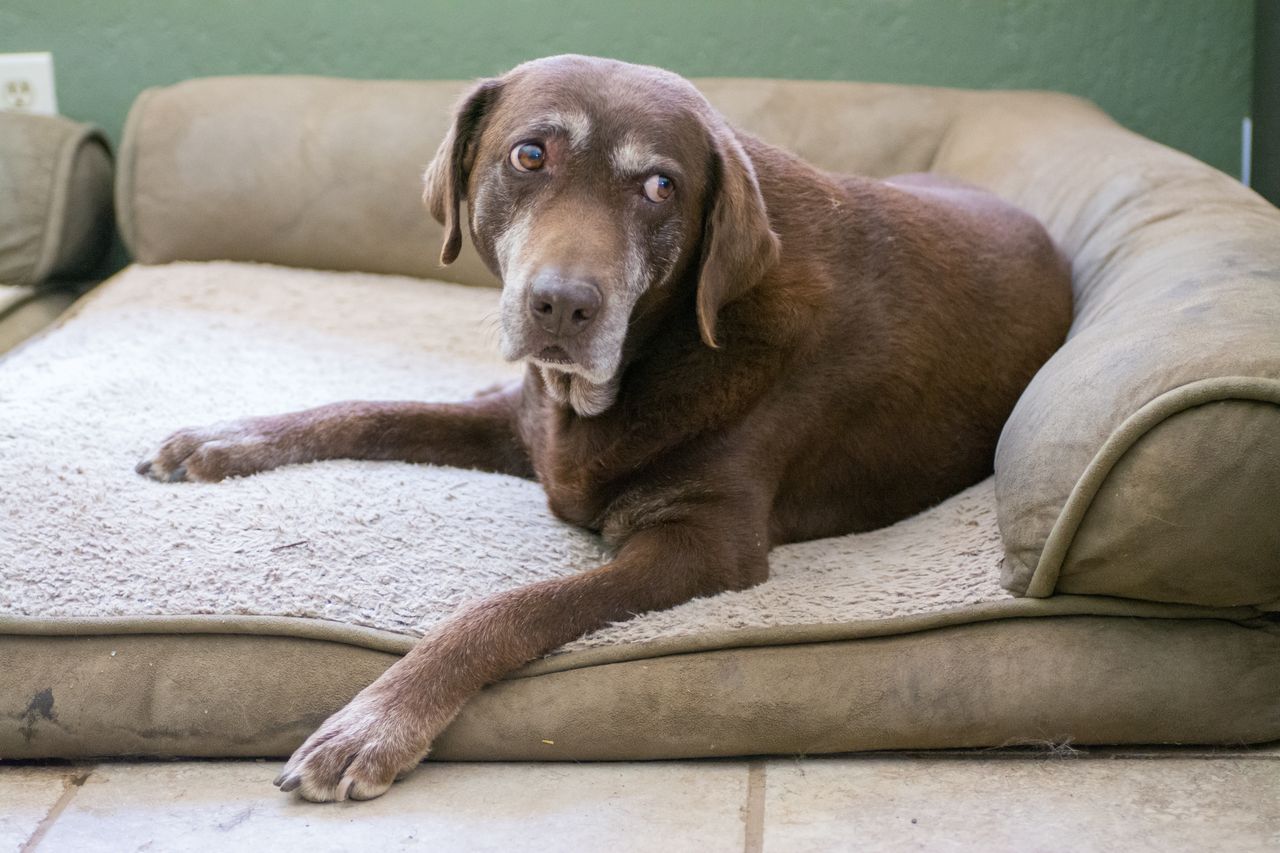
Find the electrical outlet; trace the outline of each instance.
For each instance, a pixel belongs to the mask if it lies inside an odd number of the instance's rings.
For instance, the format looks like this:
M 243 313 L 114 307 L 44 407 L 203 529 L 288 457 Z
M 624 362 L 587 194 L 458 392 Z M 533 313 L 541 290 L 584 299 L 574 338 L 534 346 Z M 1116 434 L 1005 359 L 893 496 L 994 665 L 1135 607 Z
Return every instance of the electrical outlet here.
M 56 95 L 54 83 L 52 54 L 47 52 L 34 53 L 0 54 L 0 110 L 29 112 L 53 115 L 57 113 Z

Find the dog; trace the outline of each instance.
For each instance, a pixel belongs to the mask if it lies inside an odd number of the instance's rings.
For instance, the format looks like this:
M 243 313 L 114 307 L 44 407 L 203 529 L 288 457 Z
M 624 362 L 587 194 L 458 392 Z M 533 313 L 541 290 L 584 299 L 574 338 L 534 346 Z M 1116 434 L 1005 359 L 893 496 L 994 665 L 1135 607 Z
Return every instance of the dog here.
M 989 475 L 1000 430 L 1023 389 L 1064 339 L 1071 319 L 1070 267 L 1037 220 L 978 188 L 924 174 L 878 180 L 828 173 L 729 125 L 687 80 L 661 69 L 584 56 L 558 56 L 522 64 L 502 77 L 479 81 L 460 102 L 451 128 L 426 172 L 424 202 L 443 227 L 442 265 L 455 260 L 462 246 L 462 202 L 474 248 L 503 283 L 500 301 L 501 354 L 527 363 L 523 380 L 458 403 L 353 402 L 178 431 L 137 467 L 139 473 L 164 481 L 215 481 L 311 460 L 338 458 L 394 460 L 480 469 L 539 480 L 556 517 L 601 533 L 615 556 L 597 569 L 492 595 L 460 609 L 330 718 L 291 756 L 275 784 L 313 801 L 373 798 L 416 766 L 471 695 L 529 661 L 607 623 L 764 581 L 772 545 L 868 530 L 911 516 Z

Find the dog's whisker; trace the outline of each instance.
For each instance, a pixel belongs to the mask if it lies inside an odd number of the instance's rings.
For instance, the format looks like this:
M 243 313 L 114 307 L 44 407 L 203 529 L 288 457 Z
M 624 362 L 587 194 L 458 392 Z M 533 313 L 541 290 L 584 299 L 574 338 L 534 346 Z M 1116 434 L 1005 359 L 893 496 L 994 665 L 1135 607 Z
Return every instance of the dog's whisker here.
M 496 342 L 501 333 L 501 315 L 500 310 L 495 309 L 487 312 L 480 317 L 476 325 L 485 342 L 491 344 Z

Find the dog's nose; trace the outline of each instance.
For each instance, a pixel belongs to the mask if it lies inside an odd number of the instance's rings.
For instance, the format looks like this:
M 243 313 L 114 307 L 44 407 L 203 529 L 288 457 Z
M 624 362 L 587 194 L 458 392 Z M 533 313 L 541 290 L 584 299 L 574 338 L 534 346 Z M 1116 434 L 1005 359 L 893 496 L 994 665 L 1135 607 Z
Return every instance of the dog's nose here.
M 598 312 L 602 301 L 601 292 L 595 284 L 589 281 L 566 277 L 556 272 L 541 272 L 533 280 L 529 297 L 529 311 L 540 328 L 554 335 L 568 337 L 576 335 L 589 326 Z

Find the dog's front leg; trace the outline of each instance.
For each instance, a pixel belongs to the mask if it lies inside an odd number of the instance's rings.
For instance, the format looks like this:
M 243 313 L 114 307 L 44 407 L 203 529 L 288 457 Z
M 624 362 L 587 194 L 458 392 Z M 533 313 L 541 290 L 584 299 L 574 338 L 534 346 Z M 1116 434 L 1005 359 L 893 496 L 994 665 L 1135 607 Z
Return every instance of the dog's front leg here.
M 163 481 L 218 481 L 228 477 L 243 476 L 286 465 L 335 458 L 393 460 L 455 466 L 533 477 L 533 471 L 518 425 L 521 390 L 518 383 L 461 403 L 374 402 L 364 401 L 341 402 L 292 413 L 237 420 L 174 432 L 135 467 L 138 473 Z
M 313 802 L 377 797 L 424 758 L 432 742 L 476 691 L 529 661 L 599 627 L 647 611 L 667 608 L 691 599 L 758 583 L 767 575 L 767 537 L 763 528 L 745 530 L 746 512 L 729 508 L 717 511 L 704 509 L 696 520 L 650 527 L 630 535 L 611 563 L 576 576 L 545 581 L 486 598 L 458 612 L 426 636 L 409 653 L 329 719 L 295 752 L 275 782 L 285 791 L 295 790 Z

